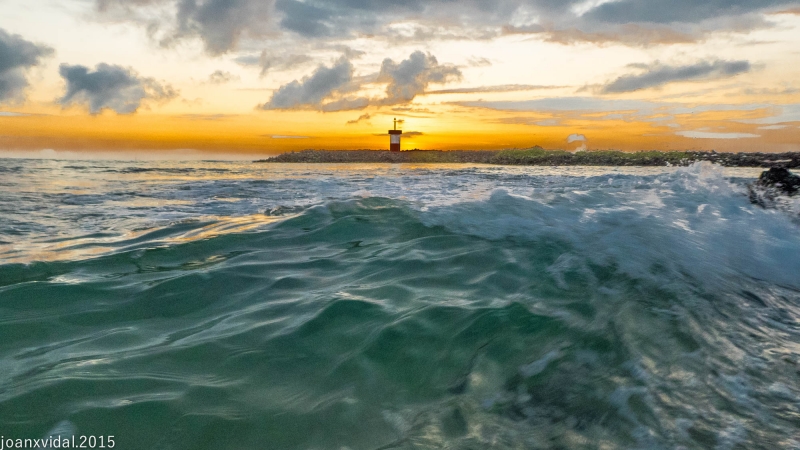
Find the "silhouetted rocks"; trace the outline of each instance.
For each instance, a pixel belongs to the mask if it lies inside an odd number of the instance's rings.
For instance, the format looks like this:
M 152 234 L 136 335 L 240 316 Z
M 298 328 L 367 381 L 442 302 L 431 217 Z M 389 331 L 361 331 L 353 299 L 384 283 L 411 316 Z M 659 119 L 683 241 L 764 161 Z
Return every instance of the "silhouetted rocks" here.
M 764 171 L 756 182 L 748 186 L 750 201 L 764 207 L 773 206 L 777 198 L 781 196 L 795 196 L 800 190 L 800 176 L 795 175 L 785 168 L 771 168 L 767 171 Z
M 785 168 L 772 168 L 767 171 L 763 172 L 758 179 L 757 184 L 763 187 L 771 188 L 775 188 L 788 195 L 793 195 L 800 190 L 800 176 L 795 175 Z
M 728 153 L 706 152 L 666 152 L 652 151 L 632 152 L 610 151 L 585 151 L 573 153 L 561 150 L 545 150 L 539 146 L 527 149 L 519 149 L 495 151 L 468 151 L 458 150 L 452 151 L 418 150 L 395 152 L 376 150 L 307 150 L 282 154 L 259 162 L 276 163 L 461 163 L 507 165 L 578 166 L 686 166 L 699 161 L 706 161 L 729 167 L 760 167 L 769 168 L 778 167 L 793 168 L 800 167 L 800 153 Z

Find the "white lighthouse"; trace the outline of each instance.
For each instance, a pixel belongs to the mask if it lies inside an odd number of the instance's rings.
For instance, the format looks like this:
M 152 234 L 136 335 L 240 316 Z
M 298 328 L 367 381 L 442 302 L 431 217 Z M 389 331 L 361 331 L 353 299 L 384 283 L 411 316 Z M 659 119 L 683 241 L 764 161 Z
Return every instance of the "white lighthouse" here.
M 402 130 L 397 130 L 397 120 L 395 117 L 394 122 L 394 130 L 389 130 L 390 140 L 390 151 L 395 151 L 399 152 L 401 148 L 401 140 Z

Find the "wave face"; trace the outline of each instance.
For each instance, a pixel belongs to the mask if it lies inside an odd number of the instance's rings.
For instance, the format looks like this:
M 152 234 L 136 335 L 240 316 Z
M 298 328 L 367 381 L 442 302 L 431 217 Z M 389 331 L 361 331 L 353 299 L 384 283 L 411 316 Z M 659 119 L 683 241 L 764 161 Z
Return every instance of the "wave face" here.
M 790 449 L 800 445 L 800 225 L 793 210 L 764 210 L 748 203 L 745 186 L 759 171 L 699 165 L 684 169 L 532 168 L 441 166 L 275 166 L 222 163 L 83 162 L 0 160 L 0 429 L 6 438 L 40 438 L 55 428 L 80 435 L 114 435 L 119 449 L 505 448 Z

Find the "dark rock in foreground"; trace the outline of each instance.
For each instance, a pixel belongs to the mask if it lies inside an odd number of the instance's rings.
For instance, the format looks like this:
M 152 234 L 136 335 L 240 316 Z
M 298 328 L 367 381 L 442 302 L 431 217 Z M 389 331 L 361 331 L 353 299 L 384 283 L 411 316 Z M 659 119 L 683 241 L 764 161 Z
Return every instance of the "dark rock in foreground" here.
M 767 171 L 764 171 L 756 182 L 748 186 L 749 195 L 750 201 L 763 207 L 770 207 L 775 205 L 777 199 L 781 196 L 793 196 L 800 191 L 800 176 L 795 175 L 785 168 L 771 168 Z
M 729 167 L 800 168 L 800 153 L 727 153 L 705 152 L 661 152 L 655 151 L 633 152 L 609 151 L 588 151 L 572 153 L 558 150 L 545 150 L 539 146 L 531 149 L 491 151 L 411 151 L 395 152 L 371 150 L 349 150 L 345 151 L 309 150 L 282 154 L 259 162 L 276 163 L 467 163 L 476 164 L 561 166 L 565 165 L 598 166 L 686 166 L 699 161 L 707 161 Z
M 796 194 L 800 188 L 800 176 L 795 175 L 785 168 L 772 168 L 761 174 L 757 182 L 757 185 L 767 188 L 774 188 L 790 196 Z

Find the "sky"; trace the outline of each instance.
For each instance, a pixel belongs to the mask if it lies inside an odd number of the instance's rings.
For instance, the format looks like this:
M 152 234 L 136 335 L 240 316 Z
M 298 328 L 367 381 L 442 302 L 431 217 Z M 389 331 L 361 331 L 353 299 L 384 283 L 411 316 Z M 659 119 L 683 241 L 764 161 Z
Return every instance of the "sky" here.
M 183 0 L 0 0 L 0 155 L 129 154 L 265 155 L 304 149 L 386 149 L 394 117 L 404 130 L 403 149 L 497 149 L 542 146 L 549 149 L 696 150 L 773 152 L 800 151 L 800 1 L 764 0 Z

